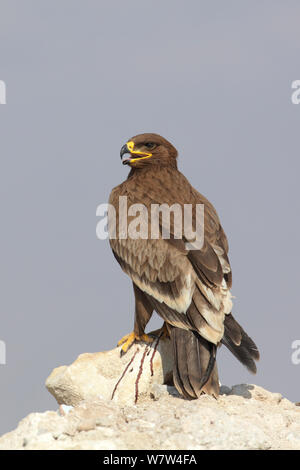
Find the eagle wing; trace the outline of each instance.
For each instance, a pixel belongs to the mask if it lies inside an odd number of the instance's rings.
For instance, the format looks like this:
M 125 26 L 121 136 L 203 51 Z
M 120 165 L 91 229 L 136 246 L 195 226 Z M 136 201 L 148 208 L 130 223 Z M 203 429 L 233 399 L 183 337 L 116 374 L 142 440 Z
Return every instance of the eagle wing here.
M 110 197 L 109 203 L 115 207 L 117 219 L 117 237 L 110 239 L 111 248 L 122 269 L 147 296 L 153 307 L 164 319 L 167 323 L 180 328 L 193 330 L 212 343 L 218 344 L 224 335 L 224 315 L 231 312 L 232 303 L 230 299 L 231 271 L 227 254 L 228 250 L 227 240 L 215 210 L 206 198 L 196 191 L 180 172 L 165 169 L 151 176 L 151 181 L 133 181 L 129 179 L 113 190 Z M 148 210 L 139 216 L 150 226 L 151 204 L 160 204 L 204 204 L 204 241 L 201 249 L 191 250 L 186 249 L 186 240 L 173 238 L 175 229 L 173 221 L 170 228 L 171 239 L 163 239 L 160 232 L 159 239 L 123 238 L 118 236 L 119 196 L 127 196 L 128 208 L 133 204 L 143 204 Z M 128 227 L 134 217 L 128 216 Z

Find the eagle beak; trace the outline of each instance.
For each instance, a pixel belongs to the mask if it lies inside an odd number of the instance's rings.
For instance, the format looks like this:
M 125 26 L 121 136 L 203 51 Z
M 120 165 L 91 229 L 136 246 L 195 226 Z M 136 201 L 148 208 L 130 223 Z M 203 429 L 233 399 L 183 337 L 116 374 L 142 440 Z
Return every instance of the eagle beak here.
M 120 152 L 120 155 L 123 165 L 129 164 L 129 163 L 132 159 L 132 154 L 134 147 L 134 142 L 132 141 L 130 141 L 123 145 Z M 128 155 L 124 160 L 123 157 L 125 155 L 128 154 Z
M 130 156 L 130 152 L 127 146 L 127 144 L 126 144 L 122 146 L 120 153 L 120 157 L 122 161 L 123 164 L 128 164 L 128 163 L 130 159 L 130 157 L 123 160 L 123 156 L 126 154 L 129 154 Z
M 144 152 L 136 151 L 134 149 L 134 141 L 130 141 L 123 145 L 120 152 L 120 157 L 122 161 L 123 165 L 128 165 L 126 164 L 132 163 L 138 160 L 148 158 L 152 156 L 152 155 L 153 154 Z M 129 154 L 129 156 L 123 159 L 124 154 Z M 136 155 L 136 157 L 134 156 L 132 155 Z

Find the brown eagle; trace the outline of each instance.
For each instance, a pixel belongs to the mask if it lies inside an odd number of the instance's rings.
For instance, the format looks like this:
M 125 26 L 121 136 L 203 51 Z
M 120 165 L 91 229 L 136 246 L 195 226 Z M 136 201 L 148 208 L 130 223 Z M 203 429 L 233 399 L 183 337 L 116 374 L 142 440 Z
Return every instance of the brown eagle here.
M 121 353 L 125 353 L 135 341 L 153 341 L 145 333 L 145 328 L 154 310 L 164 319 L 164 330 L 171 338 L 174 354 L 173 380 L 178 391 L 187 398 L 197 398 L 203 393 L 219 396 L 219 384 L 216 357 L 217 348 L 222 342 L 251 372 L 256 373 L 255 361 L 259 359 L 259 352 L 255 344 L 231 314 L 232 306 L 230 290 L 232 283 L 232 275 L 228 255 L 228 242 L 215 209 L 210 202 L 195 189 L 177 168 L 177 151 L 172 144 L 159 135 L 152 133 L 144 133 L 131 138 L 121 149 L 121 157 L 123 164 L 131 167 L 128 177 L 124 182 L 112 190 L 109 202 L 115 209 L 117 218 L 115 224 L 116 236 L 109 239 L 113 253 L 124 272 L 132 279 L 135 298 L 135 319 L 133 332 L 117 343 L 122 346 Z M 162 236 L 163 222 L 159 216 L 159 237 L 151 238 L 150 229 L 147 237 L 128 237 L 120 233 L 120 196 L 125 196 L 129 208 L 133 204 L 142 204 L 147 209 L 145 217 L 150 219 L 152 205 L 157 205 L 190 204 L 193 208 L 200 204 L 204 205 L 203 230 L 203 242 L 200 249 L 192 249 L 187 247 L 188 238 L 175 236 L 175 221 L 170 222 L 170 234 L 168 238 Z M 192 211 L 192 223 L 195 228 L 196 210 Z M 133 216 L 128 215 L 128 224 Z

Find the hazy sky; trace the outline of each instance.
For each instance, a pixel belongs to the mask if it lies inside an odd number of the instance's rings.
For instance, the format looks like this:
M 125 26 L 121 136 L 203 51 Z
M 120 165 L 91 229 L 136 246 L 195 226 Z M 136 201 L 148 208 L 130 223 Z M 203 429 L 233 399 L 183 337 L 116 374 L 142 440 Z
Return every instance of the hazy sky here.
M 157 132 L 169 139 L 179 150 L 179 167 L 197 189 L 212 201 L 217 209 L 230 243 L 230 258 L 233 270 L 234 315 L 257 343 L 262 354 L 255 378 L 222 347 L 219 353 L 220 378 L 223 384 L 256 383 L 296 401 L 300 400 L 299 380 L 300 366 L 292 363 L 292 342 L 300 337 L 299 292 L 299 136 L 300 106 L 291 103 L 291 82 L 299 78 L 300 3 L 296 0 L 215 1 L 139 0 L 116 1 L 86 0 L 0 0 L 0 77 L 7 85 L 7 105 L 0 105 L 1 199 L 0 339 L 6 343 L 7 365 L 0 365 L 0 434 L 10 430 L 29 412 L 57 408 L 55 401 L 45 389 L 44 381 L 54 367 L 72 362 L 81 353 L 111 349 L 122 336 L 132 330 L 134 305 L 131 283 L 112 256 L 108 242 L 96 239 L 96 206 L 107 201 L 111 189 L 126 178 L 129 169 L 121 165 L 119 150 L 128 138 L 141 132 Z M 150 325 L 157 328 L 162 321 L 156 316 Z

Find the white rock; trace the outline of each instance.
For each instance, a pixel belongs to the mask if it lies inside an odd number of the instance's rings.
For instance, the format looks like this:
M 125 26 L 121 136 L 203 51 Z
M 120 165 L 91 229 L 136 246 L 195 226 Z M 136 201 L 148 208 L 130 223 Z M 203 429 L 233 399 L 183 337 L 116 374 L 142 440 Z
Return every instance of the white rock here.
M 120 403 L 135 403 L 138 399 L 149 396 L 152 384 L 163 384 L 171 379 L 173 366 L 172 359 L 171 343 L 169 339 L 164 338 L 159 340 L 155 339 L 152 345 L 147 346 L 145 342 L 134 346 L 120 359 L 120 348 L 116 348 L 110 351 L 95 353 L 88 353 L 82 354 L 69 366 L 56 367 L 46 381 L 46 387 L 55 398 L 59 404 L 77 406 L 82 400 L 92 400 L 96 398 L 111 399 Z
M 176 449 L 180 450 L 211 449 L 300 449 L 300 409 L 292 404 L 287 410 L 274 400 L 273 394 L 252 384 L 251 389 L 251 398 L 231 395 L 224 395 L 217 399 L 204 395 L 197 400 L 189 401 L 166 392 L 169 388 L 160 386 L 158 388 L 162 393 L 154 399 L 149 398 L 134 404 L 125 405 L 114 401 L 100 399 L 82 402 L 65 415 L 60 417 L 56 412 L 32 413 L 21 421 L 17 429 L 0 438 L 0 449 L 123 449 Z M 241 386 L 233 387 L 239 391 Z M 262 401 L 261 396 L 266 397 Z
M 60 406 L 59 412 L 32 413 L 22 420 L 16 430 L 0 437 L 0 449 L 59 449 L 63 450 L 74 449 L 111 450 L 140 449 L 175 450 L 213 449 L 300 449 L 300 408 L 277 393 L 272 393 L 256 385 L 241 384 L 230 387 L 222 386 L 220 398 L 216 399 L 210 396 L 204 395 L 197 400 L 186 400 L 179 395 L 174 387 L 167 385 L 172 370 L 170 342 L 164 339 L 159 345 L 153 358 L 154 347 L 150 348 L 145 345 L 134 346 L 123 358 L 119 358 L 119 348 L 107 352 L 81 355 L 72 365 L 56 368 L 47 380 L 47 387 L 56 398 Z M 140 397 L 135 404 L 136 391 Z

